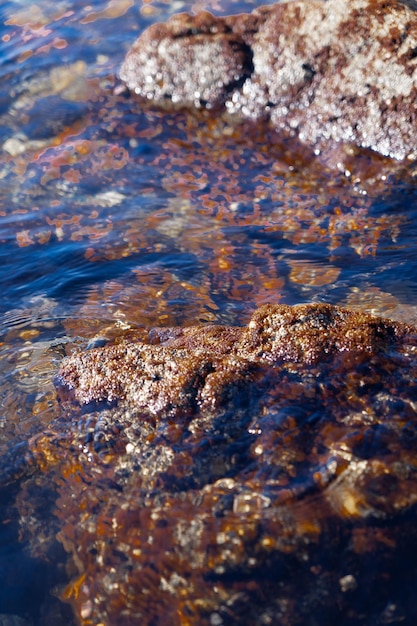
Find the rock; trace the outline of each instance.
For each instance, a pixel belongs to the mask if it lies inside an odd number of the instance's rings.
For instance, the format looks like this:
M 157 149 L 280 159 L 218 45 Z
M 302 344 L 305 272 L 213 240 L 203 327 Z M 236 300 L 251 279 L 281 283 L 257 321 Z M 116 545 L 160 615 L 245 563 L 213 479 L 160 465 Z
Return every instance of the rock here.
M 128 53 L 120 71 L 120 77 L 130 89 L 143 98 L 163 106 L 204 107 L 222 109 L 253 119 L 268 118 L 278 131 L 294 136 L 318 150 L 335 143 L 352 144 L 395 158 L 415 160 L 417 156 L 415 133 L 417 121 L 417 15 L 414 5 L 396 0 L 388 3 L 381 0 L 297 0 L 259 8 L 248 14 L 226 17 L 214 17 L 205 12 L 196 16 L 176 15 L 164 24 L 153 25 L 136 41 Z
M 209 394 L 218 401 L 223 395 L 221 389 L 237 382 L 255 365 L 261 369 L 265 366 L 288 362 L 294 367 L 302 368 L 319 362 L 326 362 L 334 354 L 357 354 L 377 352 L 404 330 L 402 326 L 363 314 L 325 305 L 307 305 L 295 307 L 281 305 L 273 307 L 265 306 L 256 311 L 246 329 L 219 326 L 193 327 L 181 329 L 153 330 L 150 335 L 152 343 L 126 341 L 74 355 L 66 360 L 57 378 L 61 398 L 67 394 L 82 406 L 94 403 L 127 401 L 135 410 L 160 417 L 205 408 L 205 401 Z M 218 381 L 215 394 L 209 393 L 214 380 Z
M 168 99 L 174 103 L 190 106 L 195 104 L 209 106 L 224 104 L 228 93 L 241 86 L 250 76 L 253 70 L 251 49 L 239 35 L 235 35 L 224 19 L 219 21 L 208 13 L 202 13 L 195 18 L 184 14 L 174 17 L 167 25 L 157 24 L 144 33 L 143 37 L 134 46 L 125 70 L 129 75 L 128 81 L 133 80 L 136 92 L 147 98 L 158 100 Z
M 246 327 L 204 326 L 130 331 L 63 358 L 55 381 L 63 413 L 43 432 L 32 437 L 21 450 L 12 449 L 0 459 L 3 474 L 11 480 L 14 472 L 5 470 L 15 464 L 15 478 L 25 473 L 17 457 L 24 458 L 27 473 L 37 472 L 36 483 L 29 481 L 15 505 L 24 512 L 26 535 L 33 526 L 32 551 L 35 547 L 40 525 L 33 522 L 44 504 L 31 503 L 35 493 L 55 492 L 55 534 L 68 553 L 72 582 L 64 595 L 72 604 L 79 623 L 190 625 L 232 624 L 285 626 L 310 623 L 372 624 L 416 621 L 414 583 L 417 572 L 417 507 L 416 420 L 417 328 L 326 304 L 264 307 L 257 310 Z M 36 554 L 48 543 L 43 531 Z
M 61 359 L 55 381 L 59 410 L 48 426 L 0 449 L 0 479 L 8 499 L 22 517 L 18 535 L 34 559 L 55 564 L 57 574 L 49 578 L 62 581 L 61 546 L 69 554 L 66 566 L 71 582 L 61 596 L 72 605 L 77 624 L 208 626 L 215 624 L 252 626 L 330 623 L 350 624 L 416 623 L 417 607 L 414 601 L 417 555 L 417 328 L 327 304 L 296 305 L 269 305 L 258 308 L 245 328 L 211 325 L 128 330 L 91 339 L 87 350 L 73 345 L 73 352 Z

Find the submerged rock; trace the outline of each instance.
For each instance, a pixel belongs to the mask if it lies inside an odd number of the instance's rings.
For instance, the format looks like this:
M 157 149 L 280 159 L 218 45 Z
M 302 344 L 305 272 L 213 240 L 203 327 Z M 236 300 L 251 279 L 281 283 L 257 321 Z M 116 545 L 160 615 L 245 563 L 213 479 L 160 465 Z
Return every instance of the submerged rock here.
M 63 596 L 72 603 L 79 624 L 200 626 L 205 624 L 280 625 L 331 623 L 351 624 L 414 623 L 417 616 L 414 594 L 417 546 L 417 328 L 341 308 L 319 305 L 265 306 L 257 310 L 246 327 L 202 326 L 131 331 L 63 358 L 55 381 L 62 412 L 48 428 L 0 456 L 3 484 L 35 472 L 37 478 L 26 482 L 15 502 L 25 521 L 21 533 L 38 556 L 49 546 L 44 526 L 37 521 L 47 501 L 57 521 L 52 531 L 69 554 L 68 568 L 73 581 Z
M 417 14 L 414 5 L 396 0 L 388 3 L 381 0 L 334 0 L 322 1 L 298 0 L 259 8 L 248 14 L 226 17 L 215 17 L 208 13 L 176 15 L 164 24 L 155 24 L 139 37 L 128 53 L 121 69 L 120 76 L 130 89 L 140 96 L 164 106 L 224 108 L 230 112 L 254 119 L 269 118 L 276 129 L 290 134 L 319 149 L 338 142 L 352 144 L 398 159 L 416 159 L 417 89 Z

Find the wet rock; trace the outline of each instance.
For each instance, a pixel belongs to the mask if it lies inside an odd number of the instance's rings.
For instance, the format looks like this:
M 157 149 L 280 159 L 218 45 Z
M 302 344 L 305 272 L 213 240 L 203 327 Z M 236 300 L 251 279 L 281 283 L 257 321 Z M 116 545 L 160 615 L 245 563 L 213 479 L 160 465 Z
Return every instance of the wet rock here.
M 219 326 L 195 327 L 151 331 L 147 340 L 138 342 L 124 341 L 99 349 L 92 349 L 67 359 L 57 378 L 61 395 L 67 393 L 81 405 L 104 402 L 127 401 L 137 409 L 152 415 L 167 415 L 201 406 L 213 379 L 218 379 L 222 387 L 238 380 L 254 363 L 258 366 L 287 362 L 304 366 L 329 359 L 332 354 L 373 353 L 386 346 L 386 342 L 405 332 L 402 327 L 367 315 L 325 305 L 308 305 L 295 307 L 281 306 L 263 306 L 256 311 L 246 329 Z
M 50 492 L 56 521 L 53 532 L 69 554 L 68 570 L 73 580 L 63 596 L 71 602 L 79 623 L 201 625 L 211 624 L 288 625 L 312 623 L 373 624 L 417 619 L 413 585 L 417 574 L 417 502 L 416 421 L 417 328 L 337 307 L 319 305 L 265 306 L 256 311 L 246 327 L 208 326 L 130 330 L 86 351 L 79 350 L 63 359 L 55 381 L 62 412 L 48 428 L 2 456 L 0 464 L 6 482 L 37 471 L 36 484 L 27 483 L 15 502 L 27 522 L 22 532 L 39 558 L 48 541 L 34 520 L 42 508 L 33 494 Z
M 119 75 L 130 89 L 143 98 L 164 105 L 219 107 L 252 119 L 269 118 L 276 129 L 294 136 L 318 149 L 336 143 L 354 144 L 397 159 L 416 158 L 415 130 L 417 119 L 415 103 L 417 95 L 417 14 L 413 5 L 397 1 L 386 3 L 375 0 L 330 0 L 326 2 L 302 0 L 258 8 L 250 14 L 219 18 L 203 13 L 196 16 L 176 15 L 165 24 L 153 25 L 139 38 L 128 53 Z
M 210 625 L 214 624 L 281 625 L 328 623 L 354 624 L 415 623 L 414 589 L 417 572 L 417 455 L 417 328 L 328 305 L 265 306 L 256 310 L 246 327 L 202 326 L 125 330 L 90 341 L 88 350 L 73 345 L 73 352 L 61 360 L 55 383 L 60 406 L 55 419 L 19 443 L 0 450 L 0 479 L 21 517 L 20 538 L 35 559 L 50 562 L 57 558 L 57 539 L 68 554 L 67 574 L 72 581 L 61 596 L 72 604 L 78 624 Z M 63 579 L 60 562 L 53 580 Z

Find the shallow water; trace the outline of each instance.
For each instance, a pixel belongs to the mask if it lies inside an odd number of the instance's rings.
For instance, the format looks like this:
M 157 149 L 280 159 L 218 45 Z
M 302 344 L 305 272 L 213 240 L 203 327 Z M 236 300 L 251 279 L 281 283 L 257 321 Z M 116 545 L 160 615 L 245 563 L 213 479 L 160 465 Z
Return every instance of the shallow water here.
M 147 25 L 182 10 L 209 9 L 219 14 L 249 10 L 260 3 L 222 0 L 164 2 L 96 1 L 90 7 L 78 0 L 28 2 L 21 0 L 4 2 L 0 6 L 0 260 L 1 264 L 0 343 L 0 443 L 26 438 L 49 423 L 57 411 L 52 382 L 57 363 L 70 344 L 86 344 L 91 337 L 114 328 L 155 325 L 192 324 L 197 321 L 243 324 L 258 304 L 321 301 L 345 305 L 407 321 L 417 321 L 417 187 L 410 172 L 380 166 L 379 160 L 364 155 L 350 172 L 343 167 L 329 169 L 305 151 L 288 146 L 267 129 L 253 129 L 205 115 L 167 114 L 141 108 L 137 101 L 118 91 L 117 71 L 130 44 Z M 0 614 L 20 615 L 26 624 L 46 624 L 70 619 L 57 601 L 50 599 L 51 581 L 39 584 L 39 563 L 32 558 L 30 540 L 18 543 L 12 493 L 4 495 L 4 530 L 0 536 L 0 563 L 5 568 L 7 581 L 0 593 Z M 60 559 L 59 547 L 53 545 L 51 558 Z

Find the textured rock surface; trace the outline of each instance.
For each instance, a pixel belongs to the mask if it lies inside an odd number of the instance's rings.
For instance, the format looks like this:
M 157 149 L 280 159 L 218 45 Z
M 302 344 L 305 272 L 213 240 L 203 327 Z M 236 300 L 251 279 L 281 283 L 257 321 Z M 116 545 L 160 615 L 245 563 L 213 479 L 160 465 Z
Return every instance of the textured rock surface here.
M 327 305 L 267 306 L 257 310 L 246 327 L 210 326 L 146 329 L 113 334 L 105 346 L 103 337 L 92 340 L 90 350 L 79 350 L 62 359 L 56 381 L 61 410 L 53 421 L 16 446 L 0 449 L 0 478 L 3 485 L 27 477 L 20 489 L 3 489 L 10 506 L 13 492 L 21 521 L 20 537 L 35 558 L 46 561 L 62 564 L 57 538 L 68 554 L 67 569 L 71 582 L 65 593 L 80 624 L 210 625 L 214 624 L 279 625 L 331 623 L 352 624 L 415 623 L 414 584 L 416 574 L 417 438 L 416 412 L 417 338 L 413 327 Z
M 293 306 L 266 306 L 257 310 L 246 327 L 206 326 L 132 331 L 112 338 L 106 345 L 76 352 L 63 359 L 55 382 L 63 411 L 47 430 L 1 457 L 3 482 L 37 470 L 19 495 L 16 503 L 26 521 L 21 533 L 40 557 L 50 543 L 44 527 L 35 521 L 48 502 L 58 522 L 52 531 L 70 555 L 68 568 L 72 581 L 66 592 L 80 624 L 201 626 L 206 624 L 281 625 L 332 623 L 353 624 L 414 623 L 417 616 L 415 603 L 417 470 L 416 450 L 417 352 L 416 328 L 325 304 Z
M 249 118 L 269 117 L 276 128 L 320 148 L 332 142 L 352 143 L 398 159 L 416 158 L 417 86 L 417 16 L 414 5 L 380 0 L 341 0 L 315 1 L 302 0 L 258 8 L 251 14 L 217 19 L 206 12 L 196 16 L 176 15 L 166 23 L 152 26 L 136 42 L 128 53 L 120 73 L 129 88 L 144 98 L 166 105 L 221 107 Z

